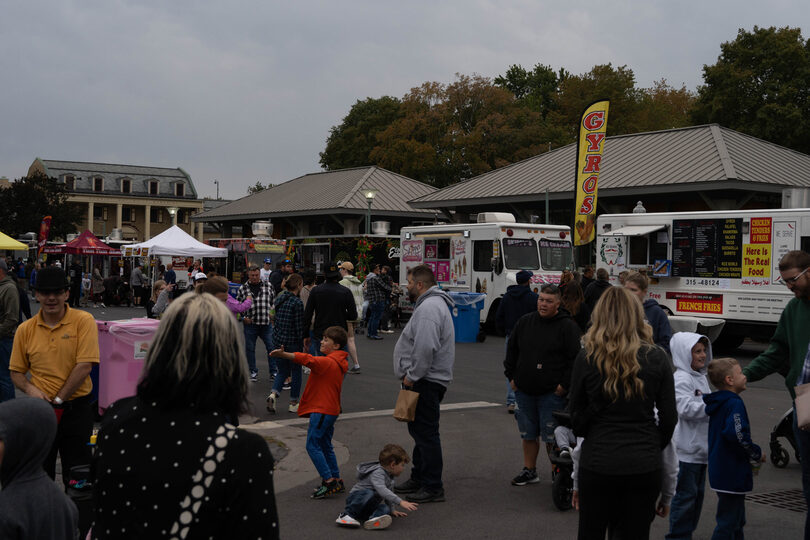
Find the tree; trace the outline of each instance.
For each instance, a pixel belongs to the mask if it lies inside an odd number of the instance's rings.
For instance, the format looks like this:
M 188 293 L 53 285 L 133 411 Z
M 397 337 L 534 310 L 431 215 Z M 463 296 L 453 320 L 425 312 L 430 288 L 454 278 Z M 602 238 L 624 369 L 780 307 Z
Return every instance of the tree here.
M 755 26 L 751 32 L 739 28 L 736 40 L 721 44 L 721 53 L 714 65 L 703 65 L 704 86 L 698 89 L 698 100 L 693 113 L 694 121 L 698 123 L 715 123 L 810 154 L 810 43 L 804 40 L 799 28 L 760 28 Z
M 401 103 L 399 99 L 387 95 L 380 98 L 367 98 L 362 101 L 358 100 L 352 107 L 349 113 L 338 126 L 332 126 L 324 151 L 320 153 L 320 165 L 327 170 L 333 170 L 350 167 L 370 165 L 374 164 L 370 157 L 371 152 L 377 144 L 377 136 L 401 116 Z
M 248 187 L 247 190 L 248 196 L 270 188 L 274 186 L 274 184 L 269 183 L 266 185 L 262 185 L 261 181 L 257 181 L 254 185 Z
M 65 238 L 68 234 L 77 232 L 80 223 L 84 215 L 81 206 L 67 203 L 69 196 L 63 184 L 36 171 L 33 175 L 14 180 L 8 188 L 0 190 L 0 220 L 3 224 L 3 231 L 13 237 L 32 231 L 39 231 L 41 219 L 49 214 L 52 218 L 50 232 L 50 238 Z
M 532 70 L 528 71 L 520 65 L 511 65 L 503 76 L 499 76 L 494 79 L 495 85 L 509 90 L 520 101 L 532 110 L 541 113 L 544 119 L 550 111 L 555 109 L 561 83 L 571 74 L 561 67 L 556 73 L 551 67 L 540 64 L 536 64 Z

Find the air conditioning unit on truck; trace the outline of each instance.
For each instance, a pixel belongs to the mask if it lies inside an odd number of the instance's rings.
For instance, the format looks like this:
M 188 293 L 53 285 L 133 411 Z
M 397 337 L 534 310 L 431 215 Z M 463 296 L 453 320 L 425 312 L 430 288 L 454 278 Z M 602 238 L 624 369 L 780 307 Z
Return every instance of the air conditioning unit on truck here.
M 523 223 L 516 223 L 511 213 L 481 213 L 477 223 L 434 225 L 402 228 L 400 241 L 401 251 L 399 283 L 405 289 L 408 270 L 420 264 L 430 265 L 441 287 L 449 291 L 486 293 L 485 302 L 480 314 L 482 322 L 489 331 L 494 330 L 495 315 L 500 301 L 508 286 L 516 284 L 515 275 L 522 270 L 530 270 L 534 273 L 532 288 L 537 289 L 543 283 L 559 283 L 561 272 L 572 264 L 572 250 L 570 228 L 565 226 Z
M 646 270 L 650 280 L 649 297 L 656 300 L 671 315 L 701 318 L 723 319 L 725 324 L 715 346 L 728 349 L 738 347 L 745 338 L 770 339 L 783 310 L 793 295 L 782 282 L 778 268 L 779 260 L 788 250 L 810 250 L 810 209 L 765 209 L 759 210 L 626 214 L 603 214 L 597 219 L 597 268 L 606 268 L 614 285 L 618 282 L 618 274 L 625 270 Z

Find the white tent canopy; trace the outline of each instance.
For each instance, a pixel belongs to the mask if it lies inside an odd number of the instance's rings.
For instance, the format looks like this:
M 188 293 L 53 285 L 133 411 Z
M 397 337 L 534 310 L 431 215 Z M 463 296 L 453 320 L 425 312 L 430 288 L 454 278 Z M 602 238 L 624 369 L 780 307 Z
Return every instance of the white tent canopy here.
M 222 258 L 227 256 L 227 249 L 223 248 L 217 248 L 201 243 L 175 225 L 158 235 L 142 243 L 128 245 L 125 247 L 134 249 L 143 248 L 149 248 L 149 255 L 185 256 L 198 258 L 207 257 Z

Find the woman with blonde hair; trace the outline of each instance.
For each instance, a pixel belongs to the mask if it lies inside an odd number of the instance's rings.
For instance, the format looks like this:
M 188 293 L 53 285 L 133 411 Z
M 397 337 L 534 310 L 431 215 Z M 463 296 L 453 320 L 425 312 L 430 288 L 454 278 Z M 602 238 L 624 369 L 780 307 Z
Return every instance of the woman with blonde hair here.
M 618 538 L 646 539 L 655 514 L 665 515 L 666 509 L 656 503 L 662 482 L 662 451 L 670 442 L 677 420 L 673 376 L 666 352 L 652 343 L 652 330 L 645 322 L 641 303 L 625 288 L 611 287 L 604 292 L 593 311 L 592 325 L 584 337 L 584 348 L 574 362 L 570 395 L 570 408 L 574 432 L 577 437 L 584 437 L 579 464 L 579 490 L 575 499 L 579 509 L 579 539 L 603 539 L 608 529 Z
M 152 293 L 146 304 L 147 317 L 152 318 L 159 318 L 166 309 L 171 300 L 170 296 L 170 292 L 174 287 L 174 285 L 168 285 L 164 280 L 156 280 L 152 287 Z
M 98 437 L 93 492 L 95 507 L 93 538 L 208 538 L 229 539 L 279 538 L 279 530 L 273 487 L 273 458 L 264 439 L 259 435 L 236 428 L 232 422 L 247 409 L 248 375 L 238 324 L 224 304 L 210 294 L 186 294 L 173 301 L 165 313 L 146 356 L 136 395 L 116 402 L 106 410 Z

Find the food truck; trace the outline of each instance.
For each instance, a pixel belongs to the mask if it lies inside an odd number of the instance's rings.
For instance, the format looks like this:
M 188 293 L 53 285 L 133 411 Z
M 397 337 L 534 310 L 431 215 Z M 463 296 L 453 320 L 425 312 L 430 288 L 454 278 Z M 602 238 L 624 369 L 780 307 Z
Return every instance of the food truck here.
M 758 210 L 625 214 L 602 214 L 597 221 L 597 266 L 608 270 L 612 282 L 617 284 L 619 273 L 625 270 L 645 270 L 650 280 L 649 297 L 656 300 L 670 315 L 722 319 L 726 322 L 717 344 L 723 348 L 736 348 L 746 337 L 769 339 L 785 306 L 794 295 L 782 283 L 778 268 L 779 260 L 788 251 L 799 249 L 810 251 L 810 209 L 764 209 Z
M 240 283 L 246 279 L 246 270 L 251 265 L 255 265 L 261 268 L 265 259 L 269 257 L 272 261 L 272 268 L 275 269 L 277 263 L 287 258 L 286 241 L 268 237 L 252 237 L 250 238 L 227 238 L 209 239 L 205 243 L 214 247 L 224 248 L 228 249 L 228 255 L 224 262 L 214 259 L 204 261 L 206 270 L 214 269 L 221 275 L 225 275 L 231 282 Z M 224 264 L 224 268 L 220 267 Z
M 562 271 L 569 268 L 572 263 L 572 249 L 570 227 L 557 225 L 517 223 L 511 213 L 478 213 L 478 223 L 433 225 L 401 228 L 401 245 L 400 284 L 407 284 L 407 271 L 417 265 L 426 264 L 431 267 L 440 286 L 445 290 L 461 292 L 477 292 L 486 294 L 483 308 L 480 312 L 480 318 L 487 331 L 494 330 L 495 315 L 500 301 L 508 286 L 516 284 L 516 274 L 522 270 L 531 270 L 534 274 L 531 287 L 536 290 L 544 283 L 559 283 Z
M 344 235 L 293 237 L 287 238 L 289 250 L 292 254 L 297 267 L 313 269 L 318 274 L 324 274 L 327 265 L 340 261 L 350 261 L 355 267 L 355 272 L 361 279 L 371 269 L 367 268 L 376 264 L 389 265 L 394 273 L 398 270 L 399 262 L 399 236 L 384 234 L 372 234 L 370 235 Z

